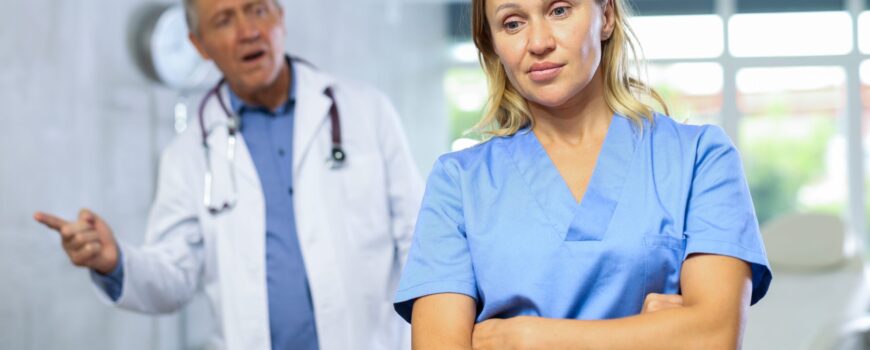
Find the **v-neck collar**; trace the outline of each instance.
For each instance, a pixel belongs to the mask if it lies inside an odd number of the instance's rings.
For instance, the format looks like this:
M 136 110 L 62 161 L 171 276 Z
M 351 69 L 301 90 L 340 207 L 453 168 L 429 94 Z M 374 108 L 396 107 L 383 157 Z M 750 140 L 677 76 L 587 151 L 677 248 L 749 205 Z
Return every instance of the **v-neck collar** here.
M 508 146 L 519 172 L 560 238 L 570 241 L 602 240 L 605 234 L 622 193 L 622 189 L 630 169 L 637 144 L 641 135 L 630 119 L 619 115 L 614 115 L 610 124 L 594 168 L 592 175 L 581 202 L 577 203 L 567 184 L 557 169 L 535 134 L 527 127 L 517 132 Z

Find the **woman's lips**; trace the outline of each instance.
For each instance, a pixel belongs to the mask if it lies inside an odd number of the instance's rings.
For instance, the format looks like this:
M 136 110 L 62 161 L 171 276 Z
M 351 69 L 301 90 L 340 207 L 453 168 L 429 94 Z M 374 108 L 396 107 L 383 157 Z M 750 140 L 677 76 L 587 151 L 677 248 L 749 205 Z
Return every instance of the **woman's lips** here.
M 549 81 L 555 78 L 561 71 L 564 65 L 560 65 L 548 63 L 544 63 L 542 64 L 537 64 L 533 65 L 528 74 L 531 80 L 535 82 L 544 82 Z

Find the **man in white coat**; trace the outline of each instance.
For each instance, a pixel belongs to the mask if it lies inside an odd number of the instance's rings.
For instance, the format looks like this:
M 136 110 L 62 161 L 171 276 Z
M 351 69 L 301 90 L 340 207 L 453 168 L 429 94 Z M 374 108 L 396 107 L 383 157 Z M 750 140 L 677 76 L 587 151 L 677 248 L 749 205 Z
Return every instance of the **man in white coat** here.
M 162 154 L 157 193 L 149 216 L 145 246 L 135 247 L 116 241 L 109 225 L 96 214 L 84 208 L 74 222 L 45 213 L 35 213 L 35 219 L 60 233 L 64 250 L 74 264 L 89 268 L 101 295 L 120 308 L 148 313 L 168 313 L 182 308 L 199 289 L 206 293 L 218 325 L 214 344 L 228 349 L 395 349 L 408 347 L 407 329 L 393 311 L 392 297 L 410 242 L 423 185 L 413 163 L 395 111 L 384 95 L 370 88 L 334 78 L 284 54 L 285 29 L 282 9 L 276 0 L 185 0 L 191 40 L 203 56 L 214 61 L 225 77 L 202 101 L 198 124 L 176 138 Z

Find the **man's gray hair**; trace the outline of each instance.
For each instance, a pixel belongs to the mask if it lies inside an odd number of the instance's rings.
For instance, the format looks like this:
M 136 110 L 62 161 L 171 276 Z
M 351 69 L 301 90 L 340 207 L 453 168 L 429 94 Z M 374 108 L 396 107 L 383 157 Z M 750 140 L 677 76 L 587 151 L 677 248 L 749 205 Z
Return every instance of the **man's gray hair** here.
M 196 0 L 182 0 L 185 16 L 189 31 L 198 36 L 199 34 L 199 15 L 196 10 Z M 279 0 L 272 0 L 273 4 L 275 4 L 279 9 L 282 8 L 281 4 Z
M 195 0 L 182 0 L 187 25 L 190 32 L 198 36 L 199 34 L 199 30 L 198 26 L 199 20 L 198 15 L 195 8 Z

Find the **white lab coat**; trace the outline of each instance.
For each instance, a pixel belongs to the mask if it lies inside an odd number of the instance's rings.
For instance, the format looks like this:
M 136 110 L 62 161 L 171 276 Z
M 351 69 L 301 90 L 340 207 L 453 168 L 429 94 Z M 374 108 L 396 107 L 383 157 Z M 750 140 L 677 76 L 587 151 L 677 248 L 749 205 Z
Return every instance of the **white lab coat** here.
M 421 179 L 412 159 L 395 110 L 385 96 L 370 88 L 331 77 L 304 64 L 295 63 L 297 94 L 293 142 L 293 185 L 298 237 L 310 287 L 320 347 L 324 350 L 409 348 L 409 329 L 393 311 L 392 299 L 410 243 L 423 188 Z M 161 159 L 157 194 L 149 217 L 145 245 L 139 248 L 121 243 L 124 268 L 123 292 L 115 304 L 120 308 L 149 313 L 165 313 L 180 310 L 200 288 L 206 293 L 218 327 L 214 344 L 227 349 L 271 349 L 270 340 L 265 259 L 265 203 L 257 172 L 242 137 L 238 143 L 235 164 L 227 162 L 227 117 L 214 96 L 205 107 L 204 117 L 209 133 L 216 204 L 232 196 L 229 171 L 235 171 L 238 201 L 234 209 L 217 215 L 210 214 L 203 205 L 205 158 L 198 121 L 169 145 Z M 332 170 L 328 161 L 331 148 L 329 113 L 331 102 L 323 91 L 332 86 L 340 115 L 343 146 L 348 158 L 342 168 Z

